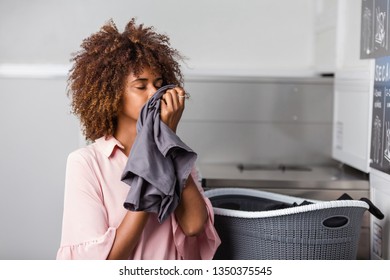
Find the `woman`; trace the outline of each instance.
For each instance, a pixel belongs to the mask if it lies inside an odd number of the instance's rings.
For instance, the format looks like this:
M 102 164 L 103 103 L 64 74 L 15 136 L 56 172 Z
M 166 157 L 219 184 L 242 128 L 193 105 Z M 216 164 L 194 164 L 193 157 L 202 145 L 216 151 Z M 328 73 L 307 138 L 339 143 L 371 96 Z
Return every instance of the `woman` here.
M 152 27 L 137 26 L 133 18 L 126 26 L 124 33 L 119 33 L 115 25 L 112 21 L 103 26 L 101 30 L 83 41 L 81 50 L 73 58 L 74 65 L 70 72 L 69 81 L 69 93 L 72 99 L 73 112 L 79 117 L 86 139 L 94 143 L 70 153 L 67 163 L 62 236 L 61 245 L 57 253 L 57 259 L 211 259 L 220 243 L 220 240 L 213 225 L 213 212 L 210 202 L 204 196 L 193 169 L 182 192 L 180 203 L 170 217 L 160 224 L 157 220 L 156 214 L 139 211 L 135 212 L 126 210 L 123 205 L 130 187 L 121 181 L 121 176 L 137 134 L 136 125 L 141 108 L 158 89 L 167 84 L 174 84 L 178 86 L 165 92 L 161 100 L 160 119 L 175 133 L 185 105 L 186 94 L 182 86 L 182 75 L 177 60 L 182 59 L 179 53 L 171 47 L 167 36 L 156 33 Z

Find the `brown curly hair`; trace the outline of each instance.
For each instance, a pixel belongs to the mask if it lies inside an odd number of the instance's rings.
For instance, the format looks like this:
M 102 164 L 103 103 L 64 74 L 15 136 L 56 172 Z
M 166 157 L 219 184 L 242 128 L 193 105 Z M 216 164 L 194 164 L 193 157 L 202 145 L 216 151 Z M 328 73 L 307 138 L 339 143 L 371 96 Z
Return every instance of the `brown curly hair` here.
M 71 98 L 72 113 L 79 117 L 85 138 L 93 141 L 103 136 L 113 135 L 116 130 L 118 113 L 122 108 L 122 99 L 126 78 L 131 72 L 136 76 L 141 74 L 144 68 L 148 68 L 155 74 L 161 75 L 165 84 L 174 84 L 182 86 L 183 78 L 178 61 L 185 59 L 178 51 L 170 46 L 169 36 L 154 32 L 154 27 L 146 27 L 142 24 L 137 26 L 134 17 L 126 26 L 124 32 L 120 34 L 112 19 L 105 24 L 98 32 L 83 40 L 80 51 L 76 52 L 71 59 L 74 63 L 69 73 L 68 84 L 68 94 Z

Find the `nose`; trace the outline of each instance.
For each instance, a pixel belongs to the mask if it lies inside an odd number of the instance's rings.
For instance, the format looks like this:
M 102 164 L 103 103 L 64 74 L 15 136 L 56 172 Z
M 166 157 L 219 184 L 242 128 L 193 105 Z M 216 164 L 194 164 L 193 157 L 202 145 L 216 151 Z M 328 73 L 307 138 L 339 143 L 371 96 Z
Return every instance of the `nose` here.
M 152 97 L 157 90 L 157 88 L 153 85 L 151 85 L 149 89 L 148 96 L 148 100 Z

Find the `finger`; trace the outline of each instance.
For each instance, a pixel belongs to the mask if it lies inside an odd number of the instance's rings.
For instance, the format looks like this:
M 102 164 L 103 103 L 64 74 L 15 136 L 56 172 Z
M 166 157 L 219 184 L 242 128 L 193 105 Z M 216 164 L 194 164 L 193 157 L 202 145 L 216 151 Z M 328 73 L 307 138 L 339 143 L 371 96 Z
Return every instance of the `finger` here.
M 179 109 L 181 106 L 181 104 L 179 100 L 180 89 L 179 88 L 175 88 L 170 91 L 172 97 L 172 101 L 174 108 L 173 106 L 174 110 L 175 110 Z
M 167 103 L 164 97 L 162 97 L 161 100 L 160 105 L 161 109 L 165 110 L 167 106 Z
M 177 96 L 179 105 L 182 107 L 184 106 L 186 97 L 186 93 L 185 93 L 184 89 L 180 88 L 177 88 L 178 95 Z
M 164 102 L 165 100 L 166 108 L 173 108 L 173 104 L 172 95 L 171 93 L 167 91 L 163 96 Z
M 178 110 L 181 106 L 178 96 L 179 92 L 178 93 L 178 88 L 174 88 L 167 91 L 166 93 L 168 97 L 171 102 L 171 107 L 174 111 Z

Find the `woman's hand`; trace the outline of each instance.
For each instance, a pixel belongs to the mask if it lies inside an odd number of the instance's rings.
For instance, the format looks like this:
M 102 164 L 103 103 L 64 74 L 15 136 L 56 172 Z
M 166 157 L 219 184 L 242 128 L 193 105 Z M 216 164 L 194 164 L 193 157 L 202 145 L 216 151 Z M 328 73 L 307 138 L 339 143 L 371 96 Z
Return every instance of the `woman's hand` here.
M 160 112 L 161 120 L 176 133 L 177 126 L 180 120 L 185 107 L 185 100 L 187 96 L 184 90 L 179 87 L 175 87 L 175 88 L 167 90 L 165 94 L 162 97 L 161 107 Z

